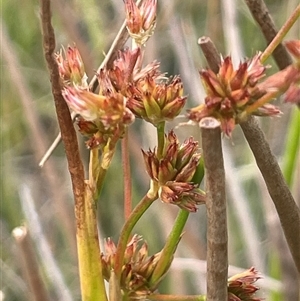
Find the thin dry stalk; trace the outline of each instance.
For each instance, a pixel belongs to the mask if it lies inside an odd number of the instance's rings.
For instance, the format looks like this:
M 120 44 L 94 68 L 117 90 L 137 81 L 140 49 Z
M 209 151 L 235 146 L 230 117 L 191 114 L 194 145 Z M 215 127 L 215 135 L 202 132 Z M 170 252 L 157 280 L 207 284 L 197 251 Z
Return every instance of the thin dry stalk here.
M 28 231 L 26 227 L 22 226 L 14 229 L 12 234 L 17 244 L 21 256 L 22 262 L 22 266 L 24 269 L 24 273 L 26 276 L 32 294 L 33 300 L 38 301 L 42 301 L 40 300 L 46 301 L 51 300 L 47 292 L 42 278 L 40 274 L 39 268 L 35 253 Z
M 268 143 L 255 118 L 251 117 L 249 120 L 241 124 L 242 129 L 249 145 L 254 155 L 257 164 L 262 174 L 268 189 L 270 195 L 274 203 L 288 244 L 298 271 L 300 274 L 300 210 L 295 202 L 291 193 L 285 181 L 275 156 L 271 151 Z
M 207 301 L 227 301 L 228 253 L 228 236 L 227 231 L 226 208 L 225 175 L 222 151 L 220 123 L 215 118 L 203 118 L 200 122 L 200 126 L 202 138 L 202 144 L 205 170 L 206 188 L 207 198 L 206 202 L 208 227 L 207 234 Z
M 273 40 L 277 33 L 277 31 L 273 20 L 270 14 L 266 5 L 263 0 L 245 0 L 246 3 L 253 17 L 259 25 L 262 32 L 263 33 L 268 44 Z M 292 60 L 285 47 L 281 44 L 279 44 L 272 54 L 276 62 L 280 69 L 283 69 L 292 63 Z

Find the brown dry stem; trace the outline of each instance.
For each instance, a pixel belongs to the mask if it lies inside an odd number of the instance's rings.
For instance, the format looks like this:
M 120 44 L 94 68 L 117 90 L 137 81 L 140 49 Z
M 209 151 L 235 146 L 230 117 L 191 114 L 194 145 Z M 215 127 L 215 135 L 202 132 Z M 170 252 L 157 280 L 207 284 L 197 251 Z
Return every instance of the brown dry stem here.
M 277 31 L 273 20 L 270 14 L 266 5 L 263 0 L 245 0 L 246 3 L 253 17 L 259 25 L 262 32 L 263 33 L 268 44 L 272 42 L 277 33 Z M 280 69 L 283 69 L 292 63 L 292 59 L 284 46 L 280 43 L 274 51 L 273 56 L 276 62 Z
M 225 176 L 221 140 L 220 122 L 213 118 L 208 117 L 202 119 L 200 123 L 204 163 L 205 169 L 206 189 L 207 197 L 206 202 L 208 226 L 207 227 L 207 301 L 227 301 L 227 295 L 228 259 L 228 239 L 227 230 L 226 209 Z
M 75 201 L 75 211 L 77 215 L 82 210 L 84 203 L 84 171 L 82 162 L 80 157 L 76 133 L 73 124 L 71 116 L 67 105 L 61 93 L 61 83 L 57 64 L 54 57 L 55 45 L 55 37 L 53 28 L 51 22 L 51 17 L 50 0 L 40 0 L 41 10 L 41 16 L 43 39 L 43 43 L 44 53 L 47 63 L 50 75 L 50 79 L 52 88 L 52 92 L 56 109 L 57 116 L 62 138 L 64 144 L 69 170 L 71 177 L 72 184 Z M 78 222 L 78 215 L 77 220 Z
M 198 42 L 211 70 L 216 73 L 218 73 L 220 64 L 221 64 L 221 57 L 216 48 L 214 44 L 209 37 L 202 36 L 204 37 L 199 38 Z

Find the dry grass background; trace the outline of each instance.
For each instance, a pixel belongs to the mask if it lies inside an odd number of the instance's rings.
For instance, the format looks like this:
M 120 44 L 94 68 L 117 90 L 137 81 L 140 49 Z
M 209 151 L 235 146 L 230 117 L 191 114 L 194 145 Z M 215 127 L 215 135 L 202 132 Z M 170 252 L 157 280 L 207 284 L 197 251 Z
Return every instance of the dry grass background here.
M 1 25 L 2 31 L 1 54 L 1 202 L 0 220 L 1 242 L 0 300 L 11 301 L 32 300 L 26 282 L 20 245 L 12 236 L 13 228 L 26 224 L 32 239 L 34 251 L 37 255 L 40 270 L 52 300 L 80 300 L 71 188 L 62 145 L 58 147 L 43 169 L 38 167 L 38 162 L 58 132 L 49 81 L 42 50 L 38 2 L 30 0 L 20 2 L 15 0 L 1 2 Z M 230 273 L 254 266 L 265 276 L 259 283 L 262 287 L 261 295 L 272 301 L 278 300 L 297 301 L 299 292 L 296 274 L 275 210 L 254 160 L 241 131 L 237 127 L 231 140 L 224 138 L 224 156 L 227 181 L 229 230 L 229 253 Z M 266 43 L 244 2 L 231 0 L 192 1 L 160 0 L 156 32 L 147 44 L 145 63 L 155 59 L 161 62 L 161 70 L 173 74 L 181 74 L 189 98 L 187 108 L 203 101 L 204 94 L 197 71 L 207 66 L 197 43 L 198 38 L 205 35 L 210 37 L 224 56 L 231 54 L 236 64 L 245 57 L 265 48 Z M 75 0 L 53 0 L 53 18 L 58 48 L 75 42 L 83 57 L 90 78 L 100 64 L 124 19 L 124 9 L 122 0 L 83 1 Z M 162 287 L 162 292 L 183 293 L 203 293 L 205 289 L 205 207 L 200 207 L 198 213 L 191 215 L 186 228 L 186 232 L 177 251 L 174 264 Z M 100 238 L 111 237 L 116 240 L 123 222 L 122 185 L 120 153 L 116 153 L 112 167 L 109 171 L 99 207 Z M 144 236 L 150 247 L 150 253 L 160 249 L 171 228 L 178 209 L 157 202 L 136 226 L 136 232 Z M 140 149 L 155 145 L 153 129 L 139 120 L 130 130 L 131 161 L 134 180 L 134 202 L 138 201 L 148 187 L 148 179 L 143 167 Z M 289 154 L 286 148 L 292 117 L 300 112 L 288 105 L 280 105 L 284 115 L 280 118 L 259 120 L 273 151 L 281 163 L 288 159 Z M 265 1 L 278 28 L 283 24 L 297 4 L 297 0 L 273 1 Z M 300 206 L 300 162 L 298 154 L 298 161 L 294 167 L 295 174 L 291 190 Z M 197 126 L 179 125 L 176 131 L 183 137 L 200 134 Z M 299 20 L 286 38 L 299 38 Z M 268 62 L 274 66 L 268 72 L 278 70 L 271 58 Z M 82 156 L 88 156 L 81 139 Z M 184 121 L 184 117 L 180 117 L 171 128 Z

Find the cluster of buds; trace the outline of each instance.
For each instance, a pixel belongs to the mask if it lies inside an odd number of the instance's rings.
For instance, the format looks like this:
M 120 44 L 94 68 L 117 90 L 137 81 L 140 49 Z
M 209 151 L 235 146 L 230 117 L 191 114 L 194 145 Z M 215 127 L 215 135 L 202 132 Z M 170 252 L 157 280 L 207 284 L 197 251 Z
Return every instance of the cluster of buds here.
M 76 46 L 72 47 L 68 46 L 67 51 L 64 49 L 57 53 L 55 55 L 61 79 L 62 79 L 65 86 L 71 86 L 75 85 L 82 88 L 87 88 L 88 86 L 87 81 L 87 77 L 82 59 L 78 50 Z M 64 56 L 63 53 L 61 53 L 64 52 Z
M 257 281 L 257 280 L 261 278 L 258 274 L 254 267 L 253 267 L 242 273 L 233 276 L 228 279 L 228 300 L 231 301 L 262 301 L 262 299 L 258 297 L 255 297 L 255 294 L 259 288 L 253 284 Z
M 222 62 L 218 73 L 217 74 L 210 70 L 204 70 L 199 72 L 206 91 L 205 103 L 189 110 L 188 115 L 191 120 L 198 122 L 205 117 L 214 117 L 220 121 L 222 130 L 226 135 L 230 136 L 236 124 L 243 121 L 248 107 L 252 105 L 255 101 L 263 95 L 262 91 L 258 87 L 259 80 L 264 76 L 265 68 L 260 61 L 260 54 L 256 54 L 252 59 L 240 64 L 238 69 L 234 70 L 231 57 L 226 57 Z M 280 111 L 275 106 L 268 104 L 264 104 L 256 109 L 252 114 L 262 116 L 267 116 L 280 114 Z
M 197 211 L 197 205 L 205 203 L 205 193 L 199 189 L 199 184 L 192 183 L 191 181 L 194 175 L 200 159 L 200 155 L 198 152 L 198 142 L 192 138 L 188 138 L 181 146 L 175 134 L 172 130 L 165 138 L 166 141 L 162 156 L 158 157 L 156 150 L 143 151 L 143 155 L 146 166 L 146 169 L 153 183 L 152 187 L 158 187 L 158 195 L 163 202 L 173 204 L 183 209 L 193 212 Z
M 147 0 L 143 1 L 139 8 L 133 0 L 125 0 L 126 18 L 126 23 L 128 31 L 131 37 L 135 40 L 136 44 L 140 45 L 144 45 L 146 42 L 152 35 L 156 26 L 156 20 L 157 0 Z
M 124 260 L 121 275 L 120 287 L 123 293 L 130 297 L 130 300 L 141 299 L 156 290 L 158 283 L 151 285 L 151 277 L 159 259 L 161 253 L 157 253 L 151 256 L 148 255 L 148 247 L 146 243 L 142 241 L 141 236 L 134 235 L 127 245 L 125 252 Z M 101 254 L 102 268 L 103 276 L 108 282 L 111 277 L 114 267 L 116 250 L 116 246 L 111 239 L 107 239 L 104 244 L 105 254 Z M 171 263 L 171 261 L 163 274 L 163 276 L 165 275 Z

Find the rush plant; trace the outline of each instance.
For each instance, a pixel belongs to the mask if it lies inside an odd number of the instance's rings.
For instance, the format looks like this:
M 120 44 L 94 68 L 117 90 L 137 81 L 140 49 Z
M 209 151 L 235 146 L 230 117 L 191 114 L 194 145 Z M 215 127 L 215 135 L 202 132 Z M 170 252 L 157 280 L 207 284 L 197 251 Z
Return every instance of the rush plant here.
M 194 107 L 185 109 L 189 97 L 184 90 L 184 85 L 179 75 L 168 76 L 162 69 L 158 61 L 146 63 L 144 59 L 148 41 L 155 32 L 156 24 L 160 18 L 157 0 L 124 1 L 125 26 L 116 41 L 131 41 L 130 46 L 114 47 L 91 79 L 87 76 L 84 62 L 78 49 L 70 40 L 70 45 L 58 51 L 52 26 L 50 0 L 40 0 L 41 19 L 44 53 L 49 71 L 53 97 L 72 184 L 76 222 L 76 237 L 81 293 L 81 301 L 186 300 L 229 301 L 255 301 L 264 300 L 256 294 L 259 287 L 254 283 L 263 276 L 254 267 L 228 278 L 228 236 L 225 174 L 221 139 L 234 140 L 232 133 L 240 126 L 254 155 L 278 214 L 295 266 L 300 274 L 300 210 L 293 197 L 274 156 L 254 116 L 265 117 L 281 115 L 280 107 L 271 103 L 281 96 L 283 101 L 300 107 L 300 40 L 283 41 L 285 36 L 300 14 L 300 5 L 264 51 L 258 52 L 235 67 L 230 56 L 223 56 L 216 49 L 210 39 L 203 38 L 200 43 L 208 62 L 199 73 L 199 84 L 203 84 L 206 96 Z M 188 295 L 164 294 L 160 292 L 160 285 L 172 264 L 175 252 L 184 234 L 184 228 L 190 215 L 197 214 L 198 206 L 205 206 L 207 211 L 207 293 L 203 295 Z M 105 179 L 119 144 L 121 144 L 124 185 L 124 200 L 114 200 L 124 205 L 124 224 L 115 242 L 112 238 L 100 237 L 98 226 L 98 211 L 103 210 L 102 193 L 104 185 L 110 185 Z M 149 178 L 149 185 L 137 205 L 132 205 L 129 135 L 129 129 L 138 119 L 156 128 L 156 147 L 141 150 L 145 171 Z M 150 253 L 146 240 L 133 229 L 153 203 L 159 201 L 180 209 L 162 249 L 155 253 Z M 202 140 L 200 149 L 199 141 L 191 135 L 181 142 L 174 129 L 165 129 L 183 113 L 190 123 L 200 127 Z M 267 76 L 265 61 L 280 43 L 294 59 L 275 73 Z M 89 155 L 88 172 L 84 172 L 83 161 L 79 148 L 76 132 L 83 136 Z

